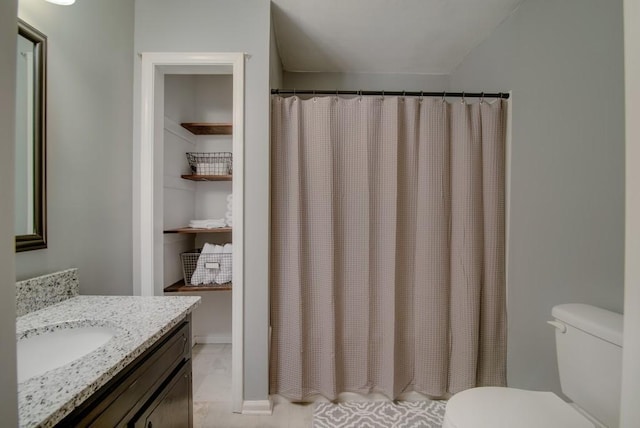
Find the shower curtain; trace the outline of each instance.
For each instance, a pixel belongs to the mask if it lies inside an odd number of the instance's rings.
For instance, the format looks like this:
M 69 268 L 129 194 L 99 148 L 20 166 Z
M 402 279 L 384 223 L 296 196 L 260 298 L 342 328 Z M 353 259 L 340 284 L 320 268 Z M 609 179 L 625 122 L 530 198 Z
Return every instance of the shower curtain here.
M 270 392 L 301 401 L 317 393 L 334 400 L 340 392 L 380 392 L 393 399 L 406 391 L 416 391 L 432 397 L 443 397 L 474 386 L 506 385 L 505 230 L 504 200 L 506 101 L 467 103 L 428 98 L 363 96 L 349 99 L 335 96 L 308 99 L 272 97 L 271 327 Z

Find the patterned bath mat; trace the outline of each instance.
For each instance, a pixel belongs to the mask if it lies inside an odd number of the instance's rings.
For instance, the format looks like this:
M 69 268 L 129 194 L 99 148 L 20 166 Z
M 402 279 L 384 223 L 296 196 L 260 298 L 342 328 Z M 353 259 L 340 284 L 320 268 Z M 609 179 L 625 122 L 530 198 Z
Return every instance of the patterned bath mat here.
M 324 402 L 317 403 L 313 415 L 313 428 L 441 428 L 445 409 L 446 401 L 404 401 L 396 403 L 388 401 L 374 401 L 372 402 L 349 402 L 336 404 Z

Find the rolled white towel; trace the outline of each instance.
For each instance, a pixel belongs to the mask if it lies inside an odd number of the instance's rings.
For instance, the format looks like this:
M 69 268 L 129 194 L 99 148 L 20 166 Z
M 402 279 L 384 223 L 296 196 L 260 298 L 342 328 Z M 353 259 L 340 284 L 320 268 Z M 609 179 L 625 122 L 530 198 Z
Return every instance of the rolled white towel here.
M 233 208 L 233 194 L 229 194 L 228 196 L 227 194 L 227 199 L 228 203 L 227 204 L 227 210 L 225 214 L 225 219 L 227 226 L 232 227 L 233 223 L 233 216 L 232 212 Z
M 227 196 L 227 211 L 230 212 L 232 211 L 233 207 L 233 199 L 232 194 L 231 194 Z
M 230 209 L 226 211 L 225 216 L 225 220 L 227 223 L 228 224 L 232 221 L 233 217 L 233 214 L 231 210 Z

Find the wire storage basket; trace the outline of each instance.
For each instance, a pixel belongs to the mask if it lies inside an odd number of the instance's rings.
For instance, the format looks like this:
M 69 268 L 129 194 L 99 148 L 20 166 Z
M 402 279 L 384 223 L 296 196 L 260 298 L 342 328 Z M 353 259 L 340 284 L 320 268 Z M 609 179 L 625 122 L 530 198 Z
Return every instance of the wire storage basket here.
M 196 175 L 232 175 L 232 152 L 211 152 L 205 153 L 187 152 L 186 155 L 192 173 Z
M 216 286 L 229 285 L 232 279 L 232 253 L 202 253 L 200 249 L 193 250 L 181 253 L 184 281 L 186 285 L 199 286 Z

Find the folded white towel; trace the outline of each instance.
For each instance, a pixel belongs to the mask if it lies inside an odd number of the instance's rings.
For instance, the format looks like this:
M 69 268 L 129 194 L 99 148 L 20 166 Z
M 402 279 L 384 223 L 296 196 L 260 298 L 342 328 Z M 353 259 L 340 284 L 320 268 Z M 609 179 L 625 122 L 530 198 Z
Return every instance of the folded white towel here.
M 190 220 L 191 223 L 203 223 L 220 222 L 224 220 L 221 218 L 219 219 L 210 219 L 194 220 Z
M 225 219 L 221 218 L 222 219 L 217 219 L 195 220 L 191 220 L 189 223 L 189 227 L 194 228 L 216 228 L 225 227 L 226 223 Z
M 214 283 L 221 284 L 229 283 L 232 279 L 232 244 L 225 244 L 224 246 L 205 243 L 198 259 L 195 270 L 191 278 L 191 285 L 210 284 Z M 217 268 L 206 267 L 212 263 L 217 263 Z
M 216 245 L 205 243 L 199 257 L 193 274 L 191 278 L 191 285 L 209 284 L 214 283 L 217 271 L 206 268 L 206 263 L 213 260 L 211 254 L 216 252 Z

